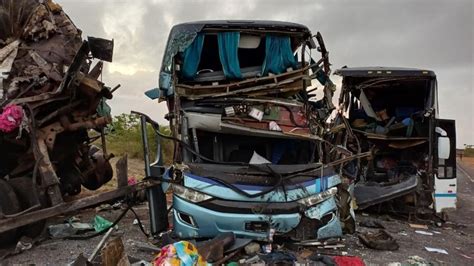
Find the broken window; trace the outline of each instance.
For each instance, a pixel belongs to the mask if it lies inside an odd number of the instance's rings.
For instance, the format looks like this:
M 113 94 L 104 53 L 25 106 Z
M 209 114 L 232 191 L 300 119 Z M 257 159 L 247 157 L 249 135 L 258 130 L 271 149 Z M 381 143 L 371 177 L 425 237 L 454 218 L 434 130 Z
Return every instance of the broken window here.
M 246 135 L 223 134 L 209 132 L 197 130 L 197 139 L 200 153 L 204 156 L 219 162 L 232 162 L 249 163 L 252 161 L 252 157 L 256 158 L 260 158 L 271 164 L 289 165 L 290 164 L 305 164 L 317 161 L 316 154 L 316 144 L 310 141 L 293 139 L 286 139 L 244 136 Z
M 297 64 L 292 46 L 290 37 L 281 35 L 255 35 L 237 32 L 220 32 L 216 33 L 199 33 L 193 41 L 184 51 L 177 62 L 181 67 L 181 78 L 183 82 L 221 81 L 226 79 L 233 80 L 253 77 L 264 76 L 270 73 L 275 74 L 280 74 L 290 69 L 297 69 Z

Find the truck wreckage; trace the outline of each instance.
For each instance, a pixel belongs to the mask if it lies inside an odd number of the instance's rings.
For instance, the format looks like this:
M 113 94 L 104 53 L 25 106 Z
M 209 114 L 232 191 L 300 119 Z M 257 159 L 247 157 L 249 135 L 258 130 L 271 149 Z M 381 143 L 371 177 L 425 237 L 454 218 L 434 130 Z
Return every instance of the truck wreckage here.
M 79 194 L 82 186 L 90 190 L 95 190 L 110 180 L 113 174 L 109 160 L 111 156 L 105 151 L 104 127 L 111 122 L 110 109 L 104 100 L 112 98 L 112 90 L 100 81 L 104 61 L 112 61 L 113 41 L 90 37 L 86 40 L 82 40 L 80 31 L 58 5 L 50 1 L 27 0 L 23 1 L 0 0 L 0 145 L 0 229 L 0 246 L 14 241 L 21 235 L 33 237 L 41 232 L 45 224 L 44 219 L 56 215 L 94 204 L 126 192 L 107 194 L 102 196 L 75 202 L 65 202 L 63 197 Z M 90 144 L 102 137 L 102 149 Z M 100 60 L 94 65 L 94 59 Z
M 166 101 L 169 111 L 167 115 L 176 145 L 172 167 L 164 170 L 159 159 L 149 168 L 150 175 L 162 176 L 165 183 L 170 183 L 173 191 L 173 233 L 180 238 L 209 238 L 231 230 L 238 237 L 267 241 L 280 237 L 298 241 L 339 237 L 344 231 L 353 232 L 355 225 L 342 166 L 367 154 L 350 152 L 341 145 L 335 146 L 326 140 L 326 121 L 334 108 L 331 100 L 336 86 L 331 82 L 328 53 L 320 33 L 313 36 L 306 26 L 292 23 L 269 21 L 208 21 L 175 25 L 171 31 L 163 59 L 158 88 L 145 93 L 151 98 Z M 166 201 L 161 190 L 151 197 L 152 228 L 159 231 L 168 227 L 163 205 L 153 208 Z M 311 81 L 316 81 L 323 85 L 324 96 L 317 101 L 311 92 L 316 90 Z M 320 54 L 318 60 L 311 58 L 316 54 Z

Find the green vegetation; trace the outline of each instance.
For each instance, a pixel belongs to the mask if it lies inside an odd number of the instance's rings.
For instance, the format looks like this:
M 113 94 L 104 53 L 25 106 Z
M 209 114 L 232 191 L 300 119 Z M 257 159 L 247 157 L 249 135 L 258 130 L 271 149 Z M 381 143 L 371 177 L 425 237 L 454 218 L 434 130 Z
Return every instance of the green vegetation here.
M 464 150 L 464 156 L 469 157 L 474 157 L 474 147 L 466 147 Z
M 112 124 L 109 128 L 107 138 L 107 146 L 108 152 L 120 156 L 127 154 L 129 157 L 143 159 L 143 151 L 139 117 L 135 115 L 125 114 L 121 114 L 113 118 Z M 163 159 L 164 164 L 168 165 L 172 163 L 173 149 L 173 141 L 161 138 L 161 142 Z M 151 125 L 147 125 L 147 131 L 150 148 L 150 160 L 153 161 L 156 157 L 156 148 L 157 146 L 156 135 Z M 165 135 L 171 135 L 170 127 L 166 126 L 160 126 L 160 132 Z

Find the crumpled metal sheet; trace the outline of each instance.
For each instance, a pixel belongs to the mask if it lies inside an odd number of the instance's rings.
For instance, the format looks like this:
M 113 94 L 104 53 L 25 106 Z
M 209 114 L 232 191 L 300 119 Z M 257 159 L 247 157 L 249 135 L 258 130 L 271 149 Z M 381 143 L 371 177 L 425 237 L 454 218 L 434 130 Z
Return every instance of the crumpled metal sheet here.
M 7 97 L 10 98 L 15 97 L 23 89 L 28 86 L 30 81 L 38 79 L 44 74 L 56 82 L 60 82 L 62 79 L 63 68 L 71 63 L 82 42 L 81 35 L 81 31 L 77 29 L 68 16 L 64 13 L 60 7 L 51 1 L 46 1 L 41 5 L 39 0 L 24 0 L 20 1 L 8 0 L 0 0 L 1 5 L 0 12 L 0 49 L 5 44 L 7 48 L 11 43 L 19 42 L 18 52 L 10 69 L 10 79 L 3 79 L 3 98 Z
M 11 69 L 13 65 L 14 59 L 16 58 L 18 50 L 19 42 L 20 44 L 19 40 L 15 40 L 17 41 L 12 42 L 0 50 L 0 98 L 3 98 L 3 80 L 8 78 Z
M 0 150 L 9 152 L 0 153 L 0 179 L 7 175 L 14 179 L 18 173 L 32 176 L 33 168 L 37 168 L 37 183 L 42 185 L 52 205 L 60 203 L 62 195 L 79 193 L 81 184 L 95 182 L 94 188 L 108 181 L 112 175 L 109 169 L 108 155 L 104 152 L 102 156 L 104 160 L 99 165 L 92 162 L 89 153 L 91 149 L 88 132 L 90 128 L 99 131 L 111 121 L 110 114 L 105 107 L 104 98 L 111 99 L 111 93 L 104 83 L 96 79 L 100 76 L 102 67 L 93 68 L 91 58 L 96 58 L 91 52 L 92 48 L 87 41 L 81 39 L 81 30 L 77 28 L 60 6 L 50 0 L 0 0 L 0 114 L 6 106 L 17 105 L 23 108 L 25 124 L 7 132 L 0 132 Z M 108 46 L 102 50 L 103 47 L 94 47 L 96 54 L 102 53 L 111 58 L 113 51 L 110 46 L 112 41 L 103 40 Z M 104 111 L 99 114 L 97 110 L 100 103 Z M 22 129 L 28 129 L 27 134 Z

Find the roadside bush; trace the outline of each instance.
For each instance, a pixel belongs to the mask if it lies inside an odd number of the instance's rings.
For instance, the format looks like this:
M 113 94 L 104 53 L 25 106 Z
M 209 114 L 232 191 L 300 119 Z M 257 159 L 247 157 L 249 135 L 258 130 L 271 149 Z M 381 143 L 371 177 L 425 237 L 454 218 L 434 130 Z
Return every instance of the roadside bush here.
M 474 157 L 474 148 L 465 148 L 464 152 L 464 156 L 469 157 Z
M 143 151 L 139 116 L 127 114 L 122 114 L 114 117 L 111 125 L 108 130 L 106 145 L 109 153 L 113 153 L 117 156 L 121 156 L 126 153 L 129 157 L 143 159 Z M 161 143 L 163 159 L 164 164 L 168 165 L 172 163 L 173 149 L 173 143 L 172 141 L 161 138 L 160 144 Z M 157 137 L 151 125 L 147 125 L 148 140 L 150 148 L 150 159 L 152 163 L 156 157 Z M 165 135 L 171 135 L 171 132 L 168 126 L 164 126 L 160 125 L 160 132 Z

